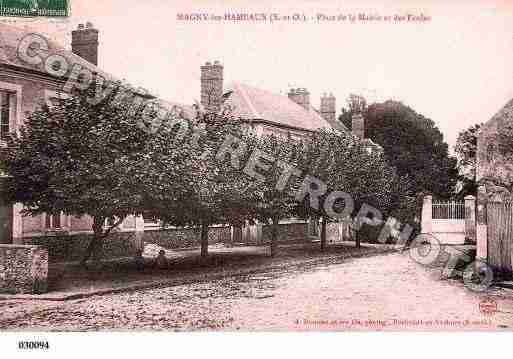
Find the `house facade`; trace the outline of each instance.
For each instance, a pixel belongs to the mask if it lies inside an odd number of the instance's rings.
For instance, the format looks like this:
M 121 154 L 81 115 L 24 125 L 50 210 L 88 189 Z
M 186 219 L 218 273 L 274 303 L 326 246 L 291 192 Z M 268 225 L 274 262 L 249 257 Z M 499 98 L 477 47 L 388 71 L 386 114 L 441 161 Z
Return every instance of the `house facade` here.
M 108 80 L 118 80 L 97 66 L 98 58 L 99 31 L 90 23 L 80 25 L 72 33 L 71 52 L 59 44 L 47 39 L 48 48 L 39 48 L 38 52 L 44 60 L 38 63 L 20 58 L 18 51 L 28 32 L 9 25 L 0 23 L 0 145 L 5 147 L 4 134 L 18 131 L 25 121 L 25 114 L 34 110 L 45 101 L 49 102 L 67 95 L 62 90 L 73 69 L 56 68 L 47 60 L 54 56 L 61 56 L 70 64 L 75 64 Z M 244 84 L 235 82 L 225 87 L 223 81 L 223 67 L 219 62 L 207 63 L 201 66 L 200 91 L 201 103 L 207 110 L 216 111 L 223 106 L 229 105 L 235 115 L 257 134 L 273 133 L 299 139 L 310 135 L 320 129 L 330 127 L 329 121 L 336 121 L 336 101 L 334 95 L 325 95 L 321 98 L 319 110 L 311 105 L 309 92 L 303 88 L 290 90 L 287 97 Z M 55 257 L 72 260 L 74 249 L 85 247 L 92 230 L 92 219 L 86 216 L 79 218 L 62 214 L 58 215 L 21 216 L 23 206 L 19 204 L 11 205 L 0 203 L 0 243 L 29 244 L 44 244 L 53 243 L 56 251 L 62 249 L 62 240 L 70 250 Z M 175 229 L 174 233 L 154 234 L 161 230 L 158 223 L 146 221 L 141 217 L 130 216 L 120 226 L 117 232 L 118 237 L 126 242 L 121 249 L 116 245 L 112 246 L 112 252 L 132 254 L 138 246 L 126 241 L 143 240 L 147 237 L 158 243 L 165 235 L 173 237 L 170 247 L 179 246 L 179 242 L 192 243 L 196 240 L 197 232 Z M 233 229 L 220 226 L 212 231 L 212 241 L 229 240 L 233 235 Z M 363 136 L 363 118 L 355 117 L 353 128 L 360 130 Z M 193 111 L 192 107 L 180 105 L 190 115 Z M 170 106 L 176 104 L 162 101 Z

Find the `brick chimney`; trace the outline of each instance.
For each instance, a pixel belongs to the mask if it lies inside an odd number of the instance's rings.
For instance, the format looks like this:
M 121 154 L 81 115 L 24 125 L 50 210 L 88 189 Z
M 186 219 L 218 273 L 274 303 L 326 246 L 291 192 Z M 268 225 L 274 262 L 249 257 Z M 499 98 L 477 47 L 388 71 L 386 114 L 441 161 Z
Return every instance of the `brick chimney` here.
M 352 116 L 352 134 L 357 137 L 364 139 L 365 137 L 365 127 L 364 118 L 362 114 L 360 113 L 354 113 Z
M 310 110 L 310 94 L 307 90 L 306 88 L 299 88 L 295 89 L 291 88 L 288 94 L 288 98 L 304 108 L 308 111 Z
M 325 92 L 321 98 L 320 109 L 320 110 L 322 118 L 326 120 L 327 121 L 336 121 L 336 100 L 332 93 L 329 94 L 329 97 Z
M 201 68 L 201 103 L 207 112 L 217 112 L 221 111 L 223 91 L 223 67 L 218 60 L 213 63 L 207 62 Z
M 82 24 L 79 24 L 77 30 L 72 31 L 72 52 L 77 55 L 81 57 L 94 65 L 98 65 L 98 47 L 99 31 L 95 28 L 91 22 L 87 22 L 86 25 Z

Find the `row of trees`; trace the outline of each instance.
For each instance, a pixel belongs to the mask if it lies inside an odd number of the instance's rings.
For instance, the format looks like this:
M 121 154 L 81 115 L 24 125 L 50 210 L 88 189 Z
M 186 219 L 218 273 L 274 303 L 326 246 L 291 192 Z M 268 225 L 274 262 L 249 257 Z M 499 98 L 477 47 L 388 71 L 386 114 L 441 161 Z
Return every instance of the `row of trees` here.
M 328 195 L 336 190 L 350 194 L 356 209 L 364 203 L 376 207 L 385 216 L 392 215 L 403 221 L 411 221 L 414 211 L 408 209 L 413 189 L 408 176 L 402 176 L 388 163 L 382 150 L 370 143 L 336 131 L 322 131 L 301 142 L 269 135 L 257 137 L 243 128 L 240 122 L 227 111 L 217 114 L 198 112 L 193 120 L 179 120 L 170 114 L 163 116 L 150 106 L 136 108 L 131 97 L 119 96 L 120 86 L 99 103 L 90 101 L 94 89 L 82 90 L 50 107 L 45 104 L 29 115 L 19 135 L 11 139 L 2 165 L 11 179 L 4 194 L 10 201 L 24 203 L 25 214 L 58 213 L 80 217 L 87 215 L 93 218 L 93 236 L 83 262 L 100 251 L 103 240 L 129 215 L 142 215 L 160 219 L 164 225 L 201 227 L 201 255 L 207 256 L 209 225 L 226 223 L 236 226 L 257 220 L 272 225 L 271 256 L 276 253 L 279 220 L 293 216 L 322 218 L 321 247 L 326 248 L 326 223 L 340 219 L 339 213 L 349 206 L 349 200 Z M 308 184 L 324 192 L 314 197 Z M 350 211 L 347 218 L 356 221 L 354 211 Z M 305 178 L 315 179 L 308 183 Z

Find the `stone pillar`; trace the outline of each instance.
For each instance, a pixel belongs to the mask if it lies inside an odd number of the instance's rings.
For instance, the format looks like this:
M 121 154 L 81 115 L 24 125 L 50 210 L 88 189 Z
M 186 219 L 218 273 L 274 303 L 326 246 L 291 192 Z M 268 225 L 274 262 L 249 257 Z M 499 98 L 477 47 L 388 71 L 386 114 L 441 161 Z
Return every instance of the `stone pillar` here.
M 476 201 L 476 197 L 469 195 L 464 198 L 465 202 L 465 236 L 466 240 L 468 240 L 472 243 L 476 243 L 476 218 L 475 213 L 476 209 L 475 207 Z
M 262 242 L 262 230 L 263 224 L 259 222 L 256 222 L 256 224 L 250 226 L 249 229 L 249 241 L 250 243 L 259 244 Z
M 309 218 L 308 223 L 308 237 L 315 240 L 320 238 L 320 232 L 319 223 L 318 219 L 314 218 Z
M 243 242 L 244 233 L 243 228 L 245 229 L 245 226 L 231 226 L 231 244 L 235 243 L 239 243 Z
M 486 186 L 479 186 L 478 191 L 477 200 L 476 223 L 477 221 L 476 230 L 476 239 L 477 251 L 476 258 L 487 262 L 487 250 L 488 246 L 487 229 L 487 203 Z
M 262 224 L 258 222 L 257 221 L 254 225 L 250 225 L 248 222 L 244 227 L 241 228 L 241 241 L 246 244 L 254 245 L 260 243 L 262 239 Z
M 144 220 L 143 216 L 136 216 L 135 219 L 135 233 L 136 245 L 140 250 L 144 250 Z
M 21 212 L 23 210 L 23 206 L 21 203 L 17 203 L 13 205 L 13 217 L 12 230 L 13 244 L 23 244 L 23 227 L 22 220 L 23 220 Z
M 424 197 L 421 218 L 421 233 L 432 233 L 432 197 L 433 196 L 429 195 Z
M 343 221 L 339 221 L 338 223 L 337 221 L 337 227 L 338 241 L 341 242 L 344 240 L 344 235 L 343 237 L 344 229 L 344 225 Z

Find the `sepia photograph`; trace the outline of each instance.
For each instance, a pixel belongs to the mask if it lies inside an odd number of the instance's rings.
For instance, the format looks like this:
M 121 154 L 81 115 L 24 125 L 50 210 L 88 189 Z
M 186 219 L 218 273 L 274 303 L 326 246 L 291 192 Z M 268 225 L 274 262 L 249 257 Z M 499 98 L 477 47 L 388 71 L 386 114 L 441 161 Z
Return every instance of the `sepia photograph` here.
M 378 332 L 404 342 L 409 335 L 511 333 L 513 324 L 513 3 L 509 0 L 260 1 L 68 0 L 0 0 L 0 339 L 13 353 L 30 352 L 36 355 L 81 342 L 99 348 L 111 339 L 130 345 L 142 347 L 164 342 L 195 345 L 198 333 L 226 341 L 225 350 L 269 340 L 299 349 L 307 332 L 320 340 L 346 340 L 361 333 L 363 348 Z M 322 351 L 307 355 L 332 355 Z

